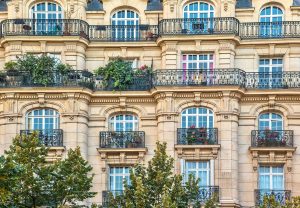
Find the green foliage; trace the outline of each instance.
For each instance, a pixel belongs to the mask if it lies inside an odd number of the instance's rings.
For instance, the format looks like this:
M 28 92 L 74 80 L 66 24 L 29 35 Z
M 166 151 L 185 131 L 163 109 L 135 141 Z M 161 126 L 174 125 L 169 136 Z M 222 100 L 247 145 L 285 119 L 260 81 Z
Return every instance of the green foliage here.
M 145 65 L 136 70 L 132 68 L 132 64 L 130 62 L 118 57 L 110 61 L 107 65 L 103 67 L 99 67 L 99 68 L 95 70 L 95 74 L 102 77 L 102 81 L 103 87 L 112 87 L 113 89 L 120 90 L 124 90 L 128 88 L 128 86 L 132 85 L 134 77 L 144 76 L 149 74 L 152 73 L 152 69 L 149 67 Z
M 48 149 L 43 145 L 39 141 L 37 134 L 33 133 L 34 134 L 18 136 L 14 138 L 13 143 L 7 151 L 5 151 L 5 156 L 0 156 L 0 203 L 7 207 L 32 207 L 45 206 L 60 207 L 67 203 L 74 204 L 85 199 L 95 196 L 95 193 L 89 191 L 92 185 L 93 176 L 88 176 L 92 168 L 81 156 L 79 148 L 68 151 L 68 156 L 65 160 L 61 160 L 51 164 L 46 162 L 46 157 L 48 153 Z
M 115 89 L 122 90 L 126 89 L 129 84 L 130 86 L 133 82 L 134 72 L 132 68 L 131 63 L 120 58 L 116 58 L 111 61 L 105 66 L 103 67 L 99 67 L 99 68 L 95 70 L 95 74 L 103 77 L 103 83 L 104 87 L 106 87 L 113 83 L 113 86 Z
M 56 82 L 57 77 L 60 77 L 67 74 L 72 69 L 70 65 L 66 65 L 61 63 L 57 63 L 55 59 L 46 55 L 36 56 L 31 54 L 27 54 L 19 58 L 15 61 L 11 61 L 6 63 L 4 67 L 8 74 L 9 75 L 13 75 L 15 76 L 21 74 L 26 74 L 25 80 L 29 80 L 29 77 L 33 83 L 39 85 L 47 86 Z
M 292 200 L 287 202 L 285 206 L 282 207 L 285 208 L 299 208 L 300 206 L 300 196 L 296 196 L 298 197 L 293 197 Z
M 52 176 L 51 180 L 52 186 L 51 188 L 53 193 L 51 197 L 57 204 L 61 205 L 65 205 L 66 203 L 76 205 L 76 201 L 82 201 L 88 198 L 94 197 L 96 193 L 89 191 L 92 186 L 93 175 L 89 177 L 89 173 L 93 168 L 81 157 L 79 146 L 74 150 L 70 149 L 68 152 L 68 156 L 66 160 L 56 162 L 52 168 Z
M 173 175 L 174 165 L 174 159 L 166 154 L 166 143 L 162 144 L 158 142 L 154 157 L 149 162 L 147 167 L 140 165 L 140 164 L 131 169 L 130 174 L 130 184 L 124 183 L 125 189 L 123 195 L 116 197 L 110 194 L 107 206 L 110 208 L 124 207 L 129 208 L 185 208 L 190 206 L 199 207 L 202 205 L 198 198 L 199 192 L 199 180 L 196 180 L 194 176 L 190 174 L 188 182 L 183 185 L 183 179 L 181 175 Z M 214 198 L 209 203 L 215 204 Z

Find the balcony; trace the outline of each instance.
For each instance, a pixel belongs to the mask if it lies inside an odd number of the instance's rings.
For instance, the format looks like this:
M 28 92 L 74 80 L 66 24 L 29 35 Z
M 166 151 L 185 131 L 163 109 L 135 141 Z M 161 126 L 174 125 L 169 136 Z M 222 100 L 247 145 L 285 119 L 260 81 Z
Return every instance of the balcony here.
M 300 72 L 294 71 L 286 71 L 288 72 L 272 73 L 264 73 L 260 72 L 258 73 L 252 72 L 248 72 L 247 71 L 245 81 L 246 79 L 245 87 L 251 89 L 251 88 L 258 89 L 281 89 L 296 88 L 300 88 Z
M 152 85 L 152 78 L 151 74 L 147 74 L 145 75 L 135 75 L 132 80 L 132 83 L 128 85 L 125 89 L 122 89 L 122 90 L 115 87 L 114 86 L 114 82 L 113 80 L 109 81 L 108 85 L 106 86 L 103 85 L 103 78 L 99 76 L 95 76 L 95 85 L 94 89 L 96 90 L 107 91 L 115 91 L 113 90 L 122 91 L 146 91 L 151 89 Z
M 204 203 L 208 200 L 214 197 L 215 197 L 216 201 L 219 202 L 219 186 L 201 186 L 199 189 L 199 193 L 197 197 L 198 200 Z M 102 194 L 102 206 L 104 207 L 108 207 L 109 203 L 109 197 L 111 193 L 114 197 L 117 197 L 123 194 L 123 190 L 112 190 L 110 191 L 103 191 Z
M 85 21 L 77 19 L 8 19 L 1 22 L 2 30 L 2 36 L 80 36 L 88 40 L 88 33 L 89 25 Z
M 117 197 L 123 194 L 123 190 L 111 190 L 109 191 L 102 191 L 102 206 L 106 208 L 106 207 L 108 208 L 109 204 L 109 198 L 111 194 L 115 197 Z
M 159 22 L 159 31 L 161 36 L 170 35 L 223 35 L 227 34 L 238 35 L 239 23 L 237 19 L 232 17 L 223 17 L 221 18 L 190 18 L 164 19 Z
M 239 28 L 239 36 L 243 39 L 269 39 L 280 38 L 278 39 L 285 38 L 299 38 L 300 36 L 300 21 L 283 21 L 281 22 L 254 22 L 240 23 Z
M 114 42 L 123 42 L 144 41 L 155 41 L 158 37 L 158 29 L 157 25 L 90 25 L 89 28 L 89 39 L 92 41 Z
M 193 70 L 177 69 L 172 69 L 158 70 L 154 71 L 153 80 L 153 85 L 156 86 L 222 86 L 226 85 L 239 86 L 243 86 L 245 82 L 245 72 L 239 69 L 223 68 L 225 69 L 215 69 L 207 70 L 197 69 Z
M 39 139 L 41 143 L 42 144 L 48 147 L 62 147 L 63 145 L 63 130 L 61 129 L 45 129 L 41 130 L 21 130 L 20 133 L 22 135 L 30 135 L 36 132 Z
M 256 189 L 254 195 L 255 193 L 255 205 L 258 206 L 262 205 L 264 197 L 267 196 L 269 197 L 272 196 L 274 197 L 276 201 L 282 205 L 284 205 L 286 202 L 287 201 L 291 199 L 291 191 L 289 190 L 272 190 Z
M 186 160 L 193 159 L 216 159 L 218 154 L 218 150 L 220 149 L 220 145 L 218 143 L 218 128 L 177 128 L 177 144 L 174 146 L 177 151 L 178 157 Z
M 104 131 L 100 133 L 100 148 L 98 148 L 98 151 L 101 155 L 101 159 L 106 161 L 109 165 L 111 163 L 115 164 L 116 162 L 120 164 L 134 164 L 138 162 L 143 162 L 147 149 L 145 146 L 145 132 L 141 131 Z
M 251 133 L 251 141 L 252 139 L 251 146 L 254 147 L 293 147 L 293 131 L 289 130 L 285 130 L 277 131 L 271 130 L 265 129 L 267 130 L 253 130 Z
M 251 130 L 251 146 L 249 149 L 252 155 L 253 169 L 257 170 L 259 164 L 271 164 L 269 163 L 278 164 L 286 164 L 288 171 L 291 171 L 292 165 L 293 154 L 296 149 L 293 145 L 293 138 L 294 134 L 292 130 L 288 130 L 276 131 L 265 129 L 267 130 Z
M 94 81 L 93 74 L 87 71 L 78 71 L 74 70 L 67 73 L 67 74 L 63 75 L 58 72 L 49 72 L 47 76 L 42 79 L 34 77 L 27 72 L 20 72 L 18 71 L 14 73 L 9 72 L 1 74 L 0 79 L 0 88 L 8 88 L 31 87 L 85 87 L 90 89 L 94 89 Z
M 201 186 L 199 189 L 199 191 L 198 200 L 204 203 L 208 200 L 214 197 L 218 203 L 219 201 L 219 186 Z

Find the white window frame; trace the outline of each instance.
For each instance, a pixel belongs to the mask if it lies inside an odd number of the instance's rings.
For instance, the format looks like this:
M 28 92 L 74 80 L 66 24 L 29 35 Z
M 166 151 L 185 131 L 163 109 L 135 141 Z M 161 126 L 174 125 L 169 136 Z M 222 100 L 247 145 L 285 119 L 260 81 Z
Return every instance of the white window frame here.
M 180 161 L 181 165 L 181 173 L 183 176 L 183 183 L 187 182 L 188 180 L 189 174 L 187 174 L 187 162 L 196 162 L 196 167 L 198 167 L 199 162 L 207 162 L 208 164 L 208 168 L 204 169 L 202 169 L 208 171 L 209 177 L 207 177 L 207 186 L 214 186 L 214 167 L 215 161 L 213 160 L 198 161 L 188 160 L 181 159 Z M 198 174 L 199 168 L 198 170 L 197 168 L 192 170 L 196 171 L 196 179 L 199 178 Z M 201 181 L 201 178 L 200 179 Z
M 259 17 L 259 21 L 261 22 L 265 22 L 261 20 L 263 19 L 261 18 L 270 18 L 270 22 L 273 22 L 273 18 L 280 17 L 281 17 L 282 20 L 280 21 L 284 21 L 284 11 L 283 9 L 279 7 L 274 5 L 269 5 L 271 6 L 265 6 L 267 7 L 262 8 L 259 14 L 260 14 Z M 273 14 L 273 8 L 277 8 L 281 10 L 282 12 L 282 14 Z M 266 14 L 262 14 L 262 11 L 265 9 L 269 8 L 270 7 L 271 13 L 270 11 L 270 15 Z
M 48 118 L 53 118 L 53 122 L 52 129 L 59 129 L 60 120 L 60 116 L 58 111 L 57 111 L 53 109 L 46 108 L 42 109 L 35 109 L 28 112 L 26 116 L 26 129 L 29 130 L 38 130 L 34 128 L 35 122 L 34 120 L 38 118 L 42 119 L 42 129 L 38 129 L 41 130 L 46 130 L 45 126 L 47 117 Z M 53 111 L 53 115 L 46 115 L 46 110 L 48 110 Z M 34 115 L 35 110 L 36 111 L 41 111 L 42 113 L 42 115 Z M 31 122 L 29 121 L 30 119 L 31 121 Z
M 119 167 L 115 166 L 111 166 L 113 167 L 109 167 L 109 190 L 113 192 L 116 191 L 122 191 L 124 190 L 124 186 L 123 184 L 126 178 L 128 178 L 128 182 L 130 182 L 130 167 L 122 166 Z M 122 181 L 122 189 L 120 190 L 116 189 L 116 178 L 121 176 L 123 180 Z M 122 169 L 122 173 L 116 173 L 116 169 L 118 168 L 120 168 Z M 112 183 L 111 177 L 115 178 L 114 179 Z M 114 170 L 112 174 L 111 170 Z M 128 172 L 125 171 L 128 170 Z
M 212 18 L 214 17 L 214 13 L 215 13 L 214 7 L 213 5 L 203 1 L 195 1 L 197 2 L 192 2 L 188 4 L 186 4 L 183 8 L 183 18 L 187 18 L 191 18 L 191 13 L 197 14 L 197 18 L 200 18 L 201 14 L 207 14 L 207 18 Z M 198 5 L 198 10 L 189 10 L 189 6 L 192 4 L 194 4 L 197 3 Z M 209 5 L 208 6 L 208 10 L 202 10 L 200 9 L 200 5 L 201 3 Z M 211 12 L 213 12 L 213 15 L 211 15 Z M 187 8 L 187 10 L 184 9 Z M 186 13 L 186 17 L 185 16 Z
M 208 108 L 202 107 L 193 107 L 191 108 L 187 108 L 182 111 L 181 116 L 181 128 L 188 128 L 192 126 L 188 125 L 189 121 L 188 123 L 190 117 L 196 117 L 196 124 L 192 124 L 195 125 L 195 128 L 214 128 L 214 114 L 212 110 Z M 199 118 L 201 117 L 206 117 L 206 120 L 207 126 L 199 126 Z M 189 113 L 188 110 L 191 109 L 196 109 L 196 113 Z M 200 109 L 206 109 L 207 111 L 207 113 L 202 113 L 201 114 Z M 183 125 L 183 117 L 186 117 L 186 120 L 185 125 Z M 212 126 L 209 125 L 212 123 Z M 213 120 L 210 120 L 211 119 Z
M 120 114 L 112 116 L 109 120 L 109 126 L 110 130 L 115 131 L 116 131 L 118 122 L 123 124 L 123 129 L 121 131 L 131 131 L 126 129 L 126 123 L 132 123 L 132 131 L 138 131 L 138 126 L 139 124 L 138 117 L 132 114 Z M 127 121 L 126 116 L 130 116 L 133 118 Z M 121 120 L 117 119 L 119 116 L 123 116 L 123 118 Z M 117 130 L 119 131 L 121 130 Z
M 214 55 L 211 53 L 207 53 L 209 54 L 182 54 L 182 68 L 185 70 L 201 69 L 204 70 L 213 70 L 214 66 Z M 189 68 L 189 64 L 196 64 L 197 66 L 197 68 Z M 200 65 L 205 63 L 207 64 L 207 68 L 200 68 Z M 190 55 L 191 56 L 196 56 L 196 60 L 189 60 Z M 199 58 L 202 56 L 206 56 L 206 59 L 202 60 Z M 184 61 L 184 56 L 186 56 L 186 58 Z M 211 66 L 212 63 L 212 68 Z M 211 58 L 212 56 L 212 60 Z
M 63 19 L 64 18 L 64 14 L 62 6 L 56 3 L 52 2 L 41 2 L 34 4 L 30 9 L 30 18 L 34 19 L 38 19 L 36 15 L 39 13 L 45 15 L 45 19 L 49 19 L 49 14 L 55 14 L 57 17 L 54 19 Z M 55 4 L 57 8 L 57 10 L 53 11 L 49 11 L 48 9 L 48 5 L 50 4 Z M 45 4 L 45 10 L 43 11 L 39 11 L 38 12 L 37 7 L 40 4 Z M 61 17 L 59 18 L 59 15 L 61 15 Z M 59 7 L 60 9 L 60 10 L 58 9 Z
M 258 179 L 259 184 L 257 185 L 259 185 L 259 189 L 263 189 L 261 187 L 260 180 L 260 176 L 269 176 L 270 178 L 270 182 L 269 180 L 270 184 L 269 184 L 270 186 L 270 190 L 277 190 L 273 188 L 273 176 L 282 176 L 283 185 L 282 189 L 277 189 L 280 190 L 284 190 L 285 184 L 285 178 L 284 167 L 282 166 L 266 166 L 262 165 L 261 167 L 260 165 L 259 172 L 259 181 Z M 268 173 L 261 173 L 260 168 L 261 168 L 264 167 L 270 168 L 270 172 Z M 273 168 L 277 168 L 279 167 L 283 169 L 282 173 L 275 173 L 273 172 Z
M 262 128 L 261 126 L 261 122 L 268 122 L 268 126 L 269 130 L 273 130 L 272 124 L 274 121 L 277 122 L 281 122 L 282 124 L 283 125 L 279 126 L 280 129 L 275 129 L 278 130 L 283 130 L 284 122 L 282 115 L 277 113 L 272 112 L 270 113 L 264 113 L 259 115 L 258 124 L 260 130 L 266 130 L 264 129 L 260 129 Z M 272 118 L 273 113 L 274 115 L 278 115 L 282 118 L 281 119 L 277 118 Z M 269 118 L 260 118 L 264 115 L 269 115 Z M 277 124 L 276 127 L 278 127 L 278 126 Z
M 272 69 L 276 67 L 279 68 L 280 66 L 282 70 L 280 71 L 283 72 L 284 66 L 283 58 L 278 57 L 276 58 L 260 58 L 259 61 L 259 70 L 262 66 L 264 68 L 268 68 L 269 70 L 268 72 L 264 72 L 264 73 L 268 73 L 272 74 L 273 72 L 273 70 Z M 281 64 L 273 64 L 274 59 L 275 60 L 281 60 Z M 261 60 L 262 61 L 264 60 L 268 60 L 269 62 L 269 64 L 261 64 Z

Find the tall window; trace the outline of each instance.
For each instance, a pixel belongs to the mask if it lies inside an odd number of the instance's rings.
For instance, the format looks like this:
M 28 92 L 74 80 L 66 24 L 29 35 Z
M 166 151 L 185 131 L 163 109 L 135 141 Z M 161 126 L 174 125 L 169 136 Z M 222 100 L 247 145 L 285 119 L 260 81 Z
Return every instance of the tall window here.
M 44 3 L 39 3 L 33 6 L 30 13 L 32 19 L 34 19 L 32 27 L 33 31 L 39 34 L 50 33 L 60 32 L 62 29 L 62 23 L 58 20 L 63 18 L 63 12 L 61 6 L 57 4 L 48 2 L 42 2 Z
M 111 117 L 109 122 L 110 126 L 110 129 L 114 131 L 137 131 L 138 129 L 138 120 L 137 116 L 132 115 L 128 114 L 126 116 L 126 114 L 124 115 L 118 115 Z
M 59 113 L 56 111 L 52 109 L 35 109 L 37 110 L 30 111 L 27 115 L 26 122 L 26 126 L 28 130 L 47 130 L 58 129 L 59 127 Z
M 263 9 L 260 14 L 260 34 L 261 36 L 272 37 L 276 37 L 281 36 L 282 30 L 283 12 L 279 7 L 273 6 L 268 6 Z
M 283 66 L 283 62 L 282 58 L 274 58 L 272 59 L 260 59 L 259 62 L 259 87 L 262 88 L 281 88 L 283 84 L 282 78 Z
M 207 85 L 213 82 L 214 80 L 212 76 L 213 76 L 214 61 L 214 57 L 213 54 L 186 54 L 182 55 L 182 66 L 183 70 L 182 72 L 183 74 L 177 79 L 182 79 L 183 83 L 189 85 Z
M 209 186 L 211 185 L 210 174 L 210 162 L 208 161 L 185 161 L 184 173 L 184 177 L 185 181 L 188 181 L 188 178 L 190 174 L 192 174 L 194 175 L 196 179 L 200 178 L 199 185 L 200 186 Z
M 213 114 L 212 110 L 205 108 L 202 107 L 198 108 L 191 108 L 185 109 L 182 113 L 182 120 L 181 122 L 182 128 L 188 128 L 192 126 L 193 126 L 196 128 L 213 128 L 213 122 L 214 122 L 213 118 Z
M 283 130 L 283 120 L 281 115 L 274 113 L 264 113 L 266 114 L 261 114 L 259 117 L 259 130 L 267 130 L 265 129 L 277 131 Z
M 213 28 L 214 22 L 213 24 L 214 11 L 214 7 L 211 5 L 207 3 L 199 1 L 188 4 L 183 7 L 183 19 L 184 17 L 182 32 L 185 33 L 190 33 L 195 34 L 202 33 L 206 33 L 210 32 Z
M 109 178 L 109 188 L 112 193 L 116 195 L 120 194 L 122 193 L 124 189 L 124 184 L 123 186 L 125 179 L 129 184 L 129 180 L 130 172 L 129 173 L 130 168 L 128 167 L 110 167 Z
M 139 38 L 139 31 L 138 27 L 139 23 L 139 16 L 136 12 L 129 10 L 120 10 L 113 14 L 111 19 L 112 29 L 112 37 L 113 39 L 122 40 L 134 40 L 138 38 Z
M 259 189 L 266 190 L 284 190 L 284 174 L 283 167 L 281 166 L 261 166 L 259 169 Z

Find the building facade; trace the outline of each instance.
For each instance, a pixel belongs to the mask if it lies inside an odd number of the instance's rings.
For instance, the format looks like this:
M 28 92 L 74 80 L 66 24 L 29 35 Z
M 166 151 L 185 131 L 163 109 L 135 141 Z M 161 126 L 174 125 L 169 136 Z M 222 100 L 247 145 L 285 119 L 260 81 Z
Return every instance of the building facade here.
M 52 87 L 38 87 L 30 84 L 25 86 L 8 76 L 0 79 L 0 155 L 12 142 L 12 138 L 19 133 L 29 133 L 33 130 L 39 130 L 41 139 L 51 148 L 49 161 L 64 157 L 68 149 L 80 146 L 83 156 L 92 165 L 95 176 L 92 190 L 98 193 L 95 198 L 88 200 L 87 204 L 104 202 L 107 190 L 117 193 L 123 190 L 122 181 L 129 176 L 129 167 L 138 162 L 146 164 L 153 156 L 156 141 L 167 142 L 167 152 L 175 158 L 175 173 L 187 175 L 192 172 L 201 178 L 200 186 L 204 200 L 213 193 L 218 194 L 221 207 L 252 207 L 260 203 L 264 194 L 274 194 L 281 203 L 290 197 L 300 195 L 300 142 L 300 1 L 296 0 L 120 0 L 15 0 L 0 2 L 1 37 L 0 52 L 0 68 L 3 69 L 5 63 L 27 53 L 47 54 L 71 65 L 74 69 L 84 71 L 91 71 L 106 64 L 116 56 L 132 62 L 133 67 L 151 66 L 155 72 L 146 80 L 136 79 L 134 85 L 123 91 L 111 91 L 97 87 L 97 77 L 89 77 L 90 88 L 79 85 Z

